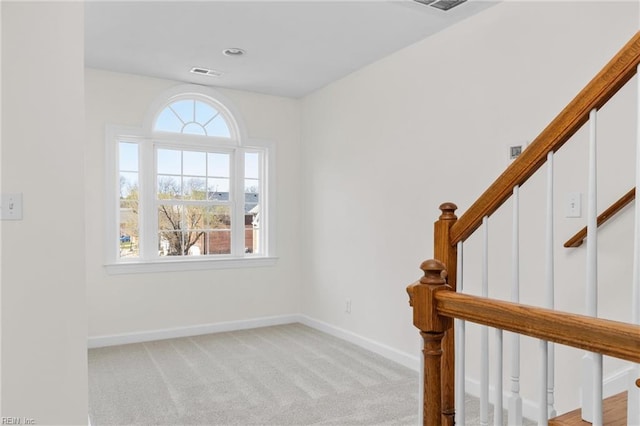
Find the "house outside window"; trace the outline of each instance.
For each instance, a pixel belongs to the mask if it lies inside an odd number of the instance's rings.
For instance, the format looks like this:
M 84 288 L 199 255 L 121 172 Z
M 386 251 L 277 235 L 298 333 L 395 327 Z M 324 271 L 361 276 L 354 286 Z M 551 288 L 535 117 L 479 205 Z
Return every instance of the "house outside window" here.
M 199 91 L 174 89 L 173 93 L 151 110 L 144 129 L 135 129 L 110 126 L 107 137 L 107 157 L 112 165 L 108 181 L 107 194 L 114 209 L 107 228 L 107 269 L 114 273 L 262 265 L 273 263 L 272 227 L 269 223 L 272 206 L 270 185 L 274 159 L 273 147 L 269 143 L 245 140 L 237 118 L 218 97 Z

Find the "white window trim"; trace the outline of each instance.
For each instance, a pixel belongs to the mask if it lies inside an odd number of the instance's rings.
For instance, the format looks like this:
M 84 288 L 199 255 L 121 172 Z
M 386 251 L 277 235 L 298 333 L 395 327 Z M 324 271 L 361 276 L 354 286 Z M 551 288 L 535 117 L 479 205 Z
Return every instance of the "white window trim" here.
M 208 258 L 201 258 L 195 259 L 191 257 L 183 259 L 175 259 L 152 261 L 147 260 L 137 261 L 130 261 L 104 265 L 109 275 L 140 273 L 151 273 L 181 271 L 191 271 L 221 269 L 230 269 L 256 267 L 264 267 L 276 265 L 278 257 L 274 256 L 259 256 L 261 257 L 225 258 L 214 259 Z
M 262 202 L 261 229 L 266 246 L 261 254 L 240 256 L 223 256 L 153 258 L 120 259 L 117 236 L 119 232 L 118 220 L 119 210 L 116 202 L 119 173 L 116 169 L 118 144 L 122 139 L 140 143 L 141 149 L 153 149 L 154 141 L 163 142 L 175 141 L 176 136 L 170 133 L 152 132 L 151 127 L 160 108 L 165 105 L 190 92 L 184 89 L 192 86 L 177 86 L 164 93 L 150 108 L 145 121 L 145 126 L 141 128 L 127 126 L 107 125 L 105 132 L 105 215 L 106 222 L 104 239 L 105 269 L 110 274 L 146 273 L 176 271 L 186 271 L 273 266 L 277 263 L 275 235 L 276 231 L 275 192 L 275 165 L 276 153 L 275 144 L 269 141 L 245 137 L 244 128 L 228 104 L 224 105 L 228 114 L 233 115 L 237 126 L 232 131 L 237 139 L 229 142 L 229 149 L 240 148 L 244 151 L 256 150 L 266 152 L 261 178 L 266 184 L 261 195 Z M 211 138 L 187 134 L 185 138 L 191 143 L 205 147 L 204 141 Z M 139 168 L 141 177 L 140 184 L 142 189 L 145 178 L 154 175 L 145 170 L 141 154 Z M 140 231 L 142 239 L 152 224 L 143 219 Z M 146 195 L 145 206 L 153 199 L 154 203 L 153 191 L 143 190 Z M 198 92 L 192 91 L 194 95 L 210 95 L 203 92 L 203 88 L 198 87 Z M 215 99 L 221 99 L 220 95 L 216 93 L 210 96 Z M 239 186 L 241 179 L 235 179 Z

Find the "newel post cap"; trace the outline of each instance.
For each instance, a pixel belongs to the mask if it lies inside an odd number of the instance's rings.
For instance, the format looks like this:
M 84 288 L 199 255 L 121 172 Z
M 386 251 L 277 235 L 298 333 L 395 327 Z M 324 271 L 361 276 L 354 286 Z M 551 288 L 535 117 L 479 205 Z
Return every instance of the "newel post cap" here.
M 439 218 L 441 220 L 456 220 L 457 216 L 455 215 L 455 211 L 458 209 L 457 205 L 451 202 L 444 202 L 446 203 L 441 204 L 439 208 L 442 212 Z
M 424 273 L 424 276 L 420 279 L 420 283 L 425 284 L 438 285 L 442 285 L 446 284 L 446 278 L 447 274 L 445 269 L 445 265 L 441 262 L 434 259 L 430 259 L 423 262 L 420 266 Z

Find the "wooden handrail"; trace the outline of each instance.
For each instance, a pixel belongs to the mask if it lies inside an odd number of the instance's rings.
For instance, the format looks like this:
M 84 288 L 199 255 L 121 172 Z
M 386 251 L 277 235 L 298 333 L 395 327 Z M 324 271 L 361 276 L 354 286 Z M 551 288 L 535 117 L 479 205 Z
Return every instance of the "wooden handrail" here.
M 522 185 L 545 162 L 548 153 L 557 151 L 588 119 L 589 112 L 593 109 L 599 109 L 625 84 L 635 75 L 637 66 L 640 62 L 640 32 L 638 32 L 616 55 L 558 115 L 522 153 L 452 226 L 450 234 L 450 244 L 454 245 L 467 239 L 481 224 L 483 217 L 491 215 L 508 199 L 516 185 Z
M 450 318 L 457 318 L 574 347 L 634 362 L 640 364 L 640 326 L 614 321 L 546 309 L 448 291 L 434 292 L 435 306 L 438 314 Z
M 444 348 L 442 342 L 445 334 L 452 329 L 453 317 L 500 329 L 623 359 L 640 364 L 640 326 L 620 322 L 574 314 L 466 294 L 458 293 L 446 283 L 447 271 L 444 264 L 437 260 L 427 260 L 420 265 L 425 275 L 407 287 L 409 302 L 413 309 L 413 323 L 419 329 L 424 341 L 424 372 L 423 425 L 455 425 L 455 417 L 444 406 L 445 384 L 442 379 Z
M 599 227 L 607 221 L 613 216 L 629 204 L 635 199 L 635 187 L 634 187 L 614 203 L 601 214 L 597 217 L 597 226 Z M 575 235 L 565 242 L 564 247 L 568 248 L 581 246 L 587 234 L 587 226 L 578 231 Z

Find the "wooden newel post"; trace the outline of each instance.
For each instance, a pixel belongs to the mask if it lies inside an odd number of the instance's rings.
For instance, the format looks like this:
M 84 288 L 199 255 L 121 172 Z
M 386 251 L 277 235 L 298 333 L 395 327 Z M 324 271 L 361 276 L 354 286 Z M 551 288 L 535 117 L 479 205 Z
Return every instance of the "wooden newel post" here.
M 452 242 L 450 235 L 452 226 L 456 223 L 457 217 L 455 214 L 457 207 L 454 203 L 446 202 L 440 206 L 441 214 L 438 221 L 434 222 L 434 258 L 440 260 L 445 266 L 446 271 L 448 272 L 447 283 L 453 291 L 457 290 L 457 244 Z M 452 326 L 446 333 L 443 340 L 442 379 L 442 396 L 443 412 L 446 417 L 444 424 L 448 426 L 453 426 L 455 422 L 455 342 L 454 329 Z
M 447 416 L 443 411 L 442 396 L 442 377 L 441 373 L 442 353 L 442 341 L 446 330 L 451 329 L 452 323 L 450 318 L 441 316 L 437 314 L 435 292 L 452 289 L 446 285 L 446 273 L 444 265 L 436 260 L 427 260 L 421 264 L 421 268 L 424 272 L 424 276 L 418 281 L 408 286 L 409 302 L 413 309 L 413 323 L 420 331 L 424 341 L 424 357 L 425 373 L 424 378 L 423 425 L 438 426 L 448 423 Z

